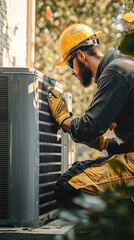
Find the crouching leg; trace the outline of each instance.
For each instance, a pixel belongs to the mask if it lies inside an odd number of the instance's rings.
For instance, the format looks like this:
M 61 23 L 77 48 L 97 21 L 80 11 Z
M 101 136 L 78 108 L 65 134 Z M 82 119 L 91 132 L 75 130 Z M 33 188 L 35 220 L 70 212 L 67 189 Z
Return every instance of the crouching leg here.
M 93 161 L 89 160 L 80 162 L 75 162 L 72 167 L 68 169 L 65 173 L 58 178 L 55 188 L 55 197 L 59 205 L 66 207 L 70 207 L 73 206 L 72 199 L 73 198 L 80 194 L 83 190 L 80 188 L 75 187 L 77 186 L 72 186 L 69 181 L 74 177 L 81 173 L 87 168 L 92 166 L 95 164 L 100 164 L 108 158 L 98 158 L 97 160 Z
M 116 189 L 114 188 L 120 185 L 124 182 L 133 181 L 134 179 L 134 152 L 130 152 L 132 153 L 114 155 L 110 158 L 108 157 L 102 158 L 104 157 L 96 158 L 98 159 L 92 161 L 90 160 L 79 162 L 77 162 L 60 177 L 57 182 L 55 190 L 55 196 L 58 202 L 62 205 L 71 204 L 72 198 L 78 195 L 81 191 L 86 192 L 93 195 L 103 192 L 107 189 Z M 123 168 L 119 168 L 118 171 L 115 171 L 112 166 L 117 165 L 117 160 L 122 164 Z M 127 197 L 124 192 L 123 191 L 122 196 L 123 197 Z

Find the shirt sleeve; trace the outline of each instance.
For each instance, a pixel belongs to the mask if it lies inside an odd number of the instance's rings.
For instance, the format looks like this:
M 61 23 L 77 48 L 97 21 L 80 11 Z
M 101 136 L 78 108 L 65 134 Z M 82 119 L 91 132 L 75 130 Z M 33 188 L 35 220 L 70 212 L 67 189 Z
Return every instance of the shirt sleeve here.
M 109 68 L 111 67 L 106 67 L 103 72 L 100 76 L 97 83 L 98 87 L 97 91 L 92 100 L 91 104 L 85 112 L 85 114 L 78 118 L 74 118 L 71 123 L 70 128 L 70 134 L 72 138 L 75 142 L 79 142 L 86 141 L 88 142 L 97 137 L 105 133 L 109 127 L 112 122 L 114 122 L 127 100 L 130 90 L 130 85 L 127 79 L 122 75 L 113 69 Z
M 123 143 L 119 144 L 116 138 L 109 138 L 108 140 L 107 151 L 109 156 L 110 154 L 110 156 L 115 154 L 119 154 L 123 153 L 132 152 L 134 151 L 134 147 L 133 144 Z

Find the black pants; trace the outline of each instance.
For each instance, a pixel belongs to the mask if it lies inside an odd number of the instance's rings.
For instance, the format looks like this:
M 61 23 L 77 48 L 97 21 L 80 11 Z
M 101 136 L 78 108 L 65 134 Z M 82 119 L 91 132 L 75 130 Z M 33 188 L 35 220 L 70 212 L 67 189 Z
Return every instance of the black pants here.
M 59 205 L 67 207 L 72 205 L 72 198 L 80 194 L 81 193 L 81 189 L 77 190 L 71 186 L 68 182 L 70 179 L 87 168 L 91 167 L 96 164 L 101 164 L 109 158 L 110 157 L 100 157 L 95 160 L 88 160 L 79 162 L 79 161 L 74 163 L 72 167 L 68 169 L 65 173 L 58 178 L 55 188 L 55 197 Z

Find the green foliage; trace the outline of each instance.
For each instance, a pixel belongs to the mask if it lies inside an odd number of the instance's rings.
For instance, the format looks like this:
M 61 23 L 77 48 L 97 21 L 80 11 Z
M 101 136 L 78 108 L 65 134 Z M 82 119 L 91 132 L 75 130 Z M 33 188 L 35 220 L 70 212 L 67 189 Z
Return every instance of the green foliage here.
M 73 240 L 83 240 L 87 239 L 94 240 L 119 240 L 119 239 L 123 240 L 134 239 L 134 203 L 130 197 L 134 197 L 134 182 L 130 182 L 128 183 L 123 183 L 117 187 L 114 191 L 107 189 L 103 194 L 102 192 L 99 196 L 95 196 L 84 193 L 73 199 L 73 201 L 76 207 L 68 211 L 63 209 L 60 213 L 60 217 L 65 220 L 71 222 L 75 223 L 76 225 L 74 229 L 75 234 Z M 111 165 L 115 172 L 120 168 L 120 172 L 124 171 L 123 165 L 116 160 L 115 165 Z M 129 198 L 123 199 L 121 197 L 122 192 L 129 193 Z M 68 240 L 71 240 L 72 238 L 68 238 Z
M 72 222 L 76 224 L 74 231 L 75 231 L 75 235 L 74 240 L 83 240 L 87 239 L 102 240 L 107 239 L 112 240 L 116 240 L 120 239 L 123 240 L 134 239 L 134 202 L 130 199 L 119 199 L 119 196 L 115 193 L 110 191 L 106 191 L 102 196 L 98 197 L 96 196 L 92 197 L 86 194 L 82 194 L 79 198 L 79 202 L 76 198 L 78 209 L 73 210 L 69 211 L 62 211 L 60 217 L 67 221 Z M 96 204 L 96 209 L 91 207 Z M 90 198 L 90 204 L 87 204 L 89 201 Z M 82 207 L 85 205 L 87 207 Z M 134 192 L 134 187 L 133 190 Z
M 118 46 L 118 48 L 121 52 L 122 53 L 128 56 L 134 57 L 134 30 L 124 35 L 120 40 Z
M 128 32 L 123 35 L 120 40 L 118 44 L 118 50 L 120 50 L 120 52 L 128 56 L 133 57 L 134 57 L 134 43 L 133 45 L 134 39 L 134 5 L 132 4 L 131 8 L 130 5 L 130 1 L 129 4 L 126 5 L 126 9 L 127 11 L 127 6 L 129 6 L 129 11 L 131 12 L 127 12 L 121 17 L 125 20 L 129 27 L 129 31 L 130 29 L 132 30 Z M 133 10 L 132 8 L 133 6 Z M 133 2 L 134 4 L 134 1 Z
M 88 25 L 96 31 L 102 30 L 102 34 L 100 38 L 101 44 L 102 49 L 104 53 L 107 51 L 110 46 L 116 47 L 121 34 L 124 30 L 123 25 L 124 20 L 121 20 L 121 14 L 123 14 L 126 9 L 131 11 L 132 5 L 132 0 L 128 1 L 118 0 L 98 0 L 100 1 L 92 0 L 67 0 L 69 1 L 61 0 L 37 0 L 36 13 L 36 37 L 35 60 L 35 68 L 39 70 L 49 76 L 54 78 L 62 83 L 65 91 L 70 91 L 73 95 L 73 108 L 74 116 L 78 116 L 82 114 L 84 110 L 90 103 L 93 95 L 96 89 L 95 84 L 86 89 L 83 88 L 77 79 L 73 76 L 71 76 L 71 70 L 67 66 L 61 67 L 54 67 L 55 61 L 59 58 L 58 45 L 58 40 L 63 30 L 68 26 L 74 23 L 83 23 Z

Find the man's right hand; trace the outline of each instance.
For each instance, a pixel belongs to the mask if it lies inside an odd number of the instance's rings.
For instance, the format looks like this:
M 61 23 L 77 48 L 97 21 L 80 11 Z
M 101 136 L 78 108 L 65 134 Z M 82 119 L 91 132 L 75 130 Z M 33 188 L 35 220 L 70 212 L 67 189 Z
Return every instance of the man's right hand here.
M 67 104 L 64 98 L 58 93 L 54 90 L 52 90 L 51 93 L 52 94 L 50 98 L 49 96 L 48 102 L 52 115 L 56 121 L 57 121 L 60 126 L 61 126 L 63 121 L 68 118 L 70 118 L 70 114 L 67 107 Z

